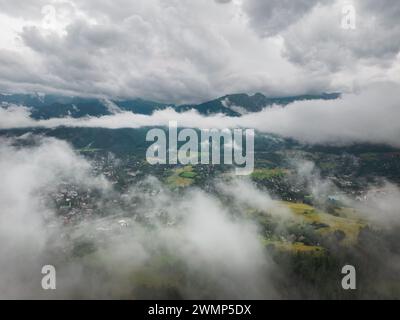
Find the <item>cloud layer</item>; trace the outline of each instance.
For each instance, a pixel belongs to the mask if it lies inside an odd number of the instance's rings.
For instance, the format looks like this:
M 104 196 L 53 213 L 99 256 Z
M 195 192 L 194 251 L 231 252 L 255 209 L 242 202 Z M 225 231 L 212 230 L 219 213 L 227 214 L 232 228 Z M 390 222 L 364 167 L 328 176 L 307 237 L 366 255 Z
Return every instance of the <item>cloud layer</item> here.
M 239 180 L 216 182 L 219 197 L 194 189 L 173 193 L 155 178 L 150 177 L 133 186 L 122 195 L 114 192 L 111 185 L 100 176 L 94 176 L 91 172 L 89 163 L 75 153 L 69 145 L 58 140 L 33 137 L 2 140 L 0 146 L 0 172 L 2 176 L 0 184 L 0 252 L 3 258 L 0 262 L 0 297 L 4 299 L 17 298 L 21 299 L 62 298 L 86 299 L 97 298 L 153 298 L 161 297 L 239 299 L 268 299 L 281 297 L 282 292 L 277 290 L 275 281 L 283 275 L 261 243 L 258 226 L 244 217 L 248 209 L 254 209 L 265 214 L 272 212 L 278 219 L 292 219 L 294 215 L 288 210 L 276 205 L 265 190 L 260 190 L 249 181 Z M 57 185 L 68 182 L 82 188 L 97 188 L 100 196 L 97 200 L 103 209 L 107 207 L 107 201 L 112 202 L 107 215 L 86 216 L 70 225 L 63 224 L 63 218 L 58 216 L 53 206 L 46 200 L 49 195 L 57 191 Z M 372 189 L 367 195 L 369 201 L 359 204 L 353 200 L 348 200 L 359 212 L 362 218 L 376 225 L 397 231 L 399 189 L 391 184 L 378 189 Z M 302 163 L 298 169 L 298 176 L 308 181 L 316 196 L 329 190 L 330 186 L 313 172 L 315 168 L 312 163 Z M 57 273 L 57 290 L 49 292 L 41 289 L 41 267 L 48 264 L 55 265 Z M 398 257 L 385 250 L 391 259 L 373 261 L 375 266 L 386 266 L 388 260 L 394 269 L 398 271 Z M 380 243 L 371 242 L 369 249 L 377 252 L 374 257 L 381 257 Z M 18 142 L 27 142 L 26 138 L 35 141 L 33 146 L 17 147 Z M 293 288 L 289 296 L 296 296 L 297 292 Z
M 89 163 L 75 153 L 69 145 L 56 139 L 33 138 L 37 141 L 33 146 L 21 148 L 14 145 L 19 141 L 11 139 L 2 140 L 0 146 L 0 172 L 2 177 L 0 185 L 0 252 L 1 256 L 0 295 L 1 299 L 22 298 L 132 298 L 145 297 L 147 285 L 153 298 L 171 295 L 167 290 L 174 290 L 176 295 L 186 298 L 276 298 L 277 294 L 270 279 L 275 265 L 265 251 L 259 239 L 256 225 L 232 214 L 232 210 L 242 203 L 250 203 L 251 194 L 245 195 L 227 207 L 218 199 L 199 190 L 192 190 L 177 194 L 172 193 L 156 179 L 150 177 L 133 186 L 121 197 L 103 177 L 91 175 Z M 107 207 L 106 203 L 111 196 L 111 205 L 108 215 L 87 217 L 70 226 L 63 224 L 63 218 L 58 216 L 53 206 L 45 199 L 56 191 L 60 183 L 70 183 L 84 190 L 88 188 L 97 189 L 101 196 L 97 199 L 103 209 Z M 47 292 L 41 289 L 41 267 L 48 264 L 55 265 L 57 273 L 57 291 Z M 258 193 L 259 202 L 270 203 L 269 196 L 258 191 L 254 186 L 247 185 Z M 228 185 L 224 187 L 224 192 L 234 197 L 236 188 Z M 122 199 L 131 209 L 124 209 L 118 204 Z M 119 222 L 122 218 L 126 226 L 122 227 Z
M 398 95 L 399 85 L 391 83 L 381 83 L 370 86 L 358 94 L 346 94 L 336 100 L 297 101 L 285 107 L 277 106 L 267 108 L 260 112 L 247 114 L 240 117 L 231 117 L 220 115 L 203 116 L 194 111 L 178 113 L 172 109 L 160 110 L 149 116 L 124 112 L 109 116 L 81 118 L 77 119 L 69 118 L 57 118 L 36 121 L 29 117 L 29 109 L 12 105 L 7 108 L 0 108 L 0 128 L 7 129 L 25 127 L 42 127 L 53 128 L 59 126 L 82 127 L 98 127 L 114 129 L 119 128 L 136 128 L 148 126 L 167 126 L 170 120 L 177 121 L 180 127 L 201 128 L 234 128 L 241 127 L 254 129 L 266 133 L 273 133 L 292 138 L 305 143 L 318 144 L 334 144 L 338 145 L 356 143 L 365 143 L 386 144 L 399 147 L 400 127 L 399 121 L 400 115 L 400 100 Z
M 114 97 L 139 97 L 173 103 L 205 101 L 209 98 L 235 92 L 262 92 L 269 95 L 330 91 L 349 91 L 377 80 L 399 81 L 399 28 L 397 18 L 400 5 L 396 0 L 374 1 L 351 1 L 356 10 L 357 27 L 354 31 L 341 29 L 343 5 L 350 3 L 339 0 L 301 1 L 276 1 L 251 0 L 220 1 L 206 0 L 180 1 L 140 0 L 133 2 L 122 0 L 117 2 L 108 0 L 82 2 L 73 0 L 49 1 L 36 0 L 26 4 L 0 2 L 1 20 L 3 24 L 0 46 L 0 89 L 11 91 L 43 91 Z

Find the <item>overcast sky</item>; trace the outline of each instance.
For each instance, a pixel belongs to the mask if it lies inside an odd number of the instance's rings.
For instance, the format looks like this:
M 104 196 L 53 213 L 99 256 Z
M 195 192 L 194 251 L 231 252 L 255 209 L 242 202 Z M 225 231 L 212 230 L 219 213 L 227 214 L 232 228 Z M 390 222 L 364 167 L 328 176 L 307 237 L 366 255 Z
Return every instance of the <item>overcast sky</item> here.
M 290 95 L 300 93 L 331 91 L 349 92 L 358 91 L 373 82 L 388 81 L 400 82 L 400 25 L 397 20 L 400 15 L 400 2 L 396 0 L 356 0 L 352 1 L 332 0 L 98 0 L 30 0 L 0 0 L 0 91 L 24 91 L 59 92 L 84 95 L 97 94 L 115 98 L 139 97 L 173 103 L 199 102 L 229 93 L 244 92 L 261 92 L 268 95 Z M 356 11 L 356 30 L 342 29 L 343 7 L 352 3 Z

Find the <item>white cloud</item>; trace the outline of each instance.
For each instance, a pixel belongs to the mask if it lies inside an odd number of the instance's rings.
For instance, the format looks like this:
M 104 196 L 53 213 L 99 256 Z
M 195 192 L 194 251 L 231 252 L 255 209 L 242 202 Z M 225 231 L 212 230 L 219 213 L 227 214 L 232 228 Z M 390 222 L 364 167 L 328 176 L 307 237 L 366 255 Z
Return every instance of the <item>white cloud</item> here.
M 256 32 L 262 36 L 267 36 L 279 34 L 287 28 L 295 23 L 308 13 L 318 4 L 332 2 L 331 0 L 297 0 L 299 1 L 281 0 L 264 1 L 254 0 L 248 0 L 243 2 L 243 8 L 249 18 L 249 22 Z
M 357 209 L 361 217 L 376 226 L 383 227 L 389 229 L 396 229 L 400 224 L 400 213 L 399 209 L 400 201 L 400 190 L 398 186 L 389 182 L 385 182 L 382 186 L 370 187 L 365 194 L 361 197 L 361 201 L 347 200 L 349 205 Z
M 285 61 L 280 54 L 282 43 L 279 39 L 261 39 L 247 27 L 245 20 L 240 16 L 240 6 L 218 5 L 213 1 L 172 1 L 168 3 L 157 0 L 115 3 L 115 1 L 51 2 L 56 10 L 57 31 L 43 27 L 42 21 L 32 14 L 33 7 L 22 14 L 26 19 L 19 23 L 22 32 L 14 34 L 24 46 L 11 50 L 20 56 L 16 62 L 4 51 L 0 51 L 7 69 L 1 72 L 3 89 L 12 90 L 19 89 L 45 91 L 54 90 L 84 94 L 96 94 L 115 97 L 139 97 L 170 102 L 198 102 L 227 92 L 246 91 L 263 91 L 268 93 L 299 92 L 310 90 L 317 81 L 311 81 L 301 85 L 286 75 L 291 74 L 306 79 L 300 69 Z M 3 4 L 6 13 L 14 17 L 17 13 L 8 5 Z M 27 73 L 36 65 L 40 65 L 40 71 Z M 41 11 L 40 2 L 36 10 Z
M 209 116 L 203 116 L 194 111 L 178 113 L 171 109 L 157 111 L 151 116 L 123 112 L 115 115 L 74 119 L 70 118 L 55 118 L 37 121 L 30 118 L 27 109 L 15 107 L 5 109 L 0 107 L 0 128 L 6 129 L 20 127 L 46 127 L 51 128 L 59 126 L 82 127 L 127 128 L 137 128 L 147 126 L 167 126 L 171 119 L 178 122 L 179 127 L 202 128 L 232 128 L 241 127 L 255 129 L 261 132 L 273 133 L 293 138 L 305 143 L 322 144 L 381 143 L 399 147 L 400 127 L 399 121 L 400 115 L 400 101 L 398 95 L 399 85 L 391 83 L 378 83 L 363 89 L 359 94 L 345 94 L 341 99 L 333 100 L 297 101 L 285 107 L 278 106 L 267 108 L 260 112 L 247 114 L 240 117 L 230 117 L 220 114 Z
M 176 1 L 164 2 L 159 0 L 117 1 L 106 0 L 81 2 L 71 0 L 43 2 L 38 0 L 28 4 L 11 4 L 7 1 L 0 2 L 4 23 L 11 27 L 3 28 L 1 37 L 4 41 L 0 55 L 2 61 L 0 89 L 11 91 L 53 91 L 80 94 L 95 94 L 110 97 L 139 97 L 167 102 L 197 102 L 235 92 L 261 92 L 271 95 L 343 90 L 350 91 L 359 83 L 368 84 L 371 78 L 400 81 L 394 62 L 399 49 L 397 24 L 394 18 L 399 3 L 388 0 L 378 6 L 372 1 L 365 2 L 355 1 L 358 12 L 358 27 L 353 33 L 340 29 L 341 1 L 262 1 L 258 0 L 240 1 Z M 42 6 L 50 4 L 56 9 L 54 28 L 48 28 L 43 22 Z
M 76 155 L 70 147 L 64 142 L 53 139 L 43 139 L 37 147 L 19 149 L 12 146 L 11 141 L 2 139 L 0 145 L 0 174 L 2 178 L 0 184 L 0 240 L 2 244 L 0 248 L 0 267 L 2 271 L 0 277 L 0 298 L 33 298 L 32 292 L 36 292 L 38 296 L 42 294 L 40 286 L 41 267 L 47 263 L 46 258 L 50 240 L 56 230 L 48 225 L 57 226 L 52 208 L 46 205 L 44 199 L 45 195 L 55 189 L 60 182 L 67 181 L 85 186 L 96 187 L 107 191 L 108 185 L 104 179 L 90 177 L 89 164 L 84 160 Z
M 220 182 L 216 184 L 218 190 L 223 194 L 229 197 L 232 202 L 236 205 L 245 208 L 249 208 L 256 209 L 262 212 L 277 216 L 277 217 L 285 219 L 290 218 L 294 218 L 294 216 L 288 208 L 282 207 L 277 206 L 277 203 L 264 191 L 262 191 L 254 185 L 251 181 L 242 179 L 243 180 L 235 179 L 233 181 L 225 182 L 227 181 Z
M 43 298 L 130 298 L 140 295 L 141 283 L 147 283 L 143 273 L 156 280 L 161 288 L 171 282 L 171 270 L 161 269 L 163 259 L 171 257 L 183 267 L 178 273 L 180 280 L 170 285 L 183 297 L 190 298 L 210 297 L 239 299 L 264 298 L 277 298 L 277 293 L 273 288 L 271 279 L 274 264 L 267 254 L 259 239 L 257 228 L 252 222 L 232 215 L 231 208 L 227 208 L 217 199 L 199 190 L 193 190 L 177 194 L 172 193 L 155 178 L 144 180 L 127 191 L 123 199 L 128 206 L 137 205 L 136 211 L 122 210 L 114 202 L 109 215 L 88 217 L 74 224 L 64 226 L 61 218 L 57 216 L 53 206 L 43 200 L 56 190 L 60 182 L 70 182 L 80 189 L 97 188 L 104 195 L 97 201 L 104 212 L 107 197 L 119 196 L 101 176 L 95 177 L 90 172 L 90 164 L 75 153 L 69 145 L 56 139 L 44 139 L 30 136 L 21 139 L 36 139 L 36 145 L 21 148 L 14 145 L 18 141 L 10 139 L 2 140 L 0 146 L 0 229 L 1 253 L 0 298 L 38 299 Z M 56 265 L 57 274 L 57 290 L 52 292 L 45 291 L 40 287 L 41 269 L 44 264 Z M 96 250 L 87 258 L 74 255 L 74 248 L 83 242 L 91 242 Z M 119 223 L 122 218 L 128 225 L 122 229 Z M 170 225 L 163 222 L 166 218 L 175 223 Z M 182 281 L 187 277 L 190 281 Z

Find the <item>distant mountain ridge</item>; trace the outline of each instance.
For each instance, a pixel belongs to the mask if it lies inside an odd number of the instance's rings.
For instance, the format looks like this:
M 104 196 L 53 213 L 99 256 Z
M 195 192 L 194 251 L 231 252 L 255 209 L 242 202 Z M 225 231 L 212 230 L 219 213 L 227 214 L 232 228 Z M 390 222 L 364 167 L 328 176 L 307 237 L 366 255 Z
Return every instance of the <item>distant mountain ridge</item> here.
M 162 103 L 140 99 L 122 100 L 117 100 L 77 97 L 71 97 L 59 95 L 23 94 L 0 94 L 0 105 L 5 106 L 11 104 L 22 105 L 31 108 L 32 118 L 37 119 L 41 119 L 58 118 L 68 116 L 76 118 L 87 116 L 98 116 L 109 115 L 124 111 L 128 111 L 139 114 L 149 115 L 158 110 L 162 110 L 170 107 L 174 109 L 178 112 L 182 112 L 190 110 L 197 110 L 200 114 L 207 115 L 221 113 L 230 116 L 240 116 L 247 113 L 258 112 L 265 108 L 275 104 L 282 105 L 286 105 L 296 101 L 313 100 L 321 99 L 326 100 L 339 99 L 340 93 L 325 93 L 318 95 L 303 95 L 287 97 L 267 97 L 259 92 L 253 95 L 243 94 L 232 94 L 199 104 L 194 105 L 178 105 Z
M 253 94 L 255 95 L 241 94 L 234 94 L 228 95 L 197 105 L 185 105 L 176 107 L 177 111 L 183 111 L 191 109 L 196 109 L 199 113 L 208 115 L 209 114 L 222 113 L 231 116 L 240 116 L 245 113 L 258 112 L 262 110 L 263 108 L 271 106 L 275 104 L 280 105 L 287 105 L 295 101 L 314 100 L 320 100 L 318 99 L 329 100 L 338 99 L 341 95 L 338 93 L 325 93 L 318 95 L 304 95 L 285 97 L 274 97 L 270 98 L 260 93 Z

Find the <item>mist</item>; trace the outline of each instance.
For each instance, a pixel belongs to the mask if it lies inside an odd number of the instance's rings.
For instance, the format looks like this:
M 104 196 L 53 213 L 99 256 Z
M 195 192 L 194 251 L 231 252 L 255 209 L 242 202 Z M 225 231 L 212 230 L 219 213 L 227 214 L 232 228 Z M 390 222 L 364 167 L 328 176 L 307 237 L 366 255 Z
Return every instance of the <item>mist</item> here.
M 2 178 L 0 184 L 0 253 L 2 257 L 0 261 L 0 298 L 51 298 L 124 298 L 163 297 L 237 299 L 265 298 L 270 299 L 280 297 L 270 280 L 277 270 L 275 265 L 258 238 L 258 226 L 252 222 L 231 213 L 237 209 L 237 204 L 227 207 L 217 197 L 194 188 L 178 195 L 164 186 L 155 177 L 150 177 L 131 187 L 122 197 L 129 210 L 118 205 L 106 206 L 110 199 L 120 196 L 102 175 L 94 175 L 88 161 L 75 153 L 67 143 L 54 139 L 35 137 L 25 137 L 34 141 L 33 145 L 21 147 L 19 139 L 3 139 L 0 148 L 0 171 Z M 65 225 L 64 220 L 47 199 L 48 195 L 56 191 L 59 183 L 71 183 L 81 188 L 97 189 L 99 195 L 98 202 L 100 206 L 108 208 L 106 215 L 85 216 L 75 223 Z M 44 291 L 41 287 L 41 267 L 49 264 L 55 266 L 57 273 L 57 290 Z M 268 195 L 263 196 L 259 190 L 257 206 L 262 207 L 270 201 Z M 226 186 L 224 190 L 235 197 L 238 183 Z M 237 201 L 242 203 L 247 201 L 243 194 Z
M 41 127 L 52 128 L 60 126 L 79 127 L 97 127 L 114 129 L 119 128 L 135 128 L 151 126 L 168 126 L 168 122 L 172 119 L 177 122 L 179 127 L 198 128 L 249 128 L 266 133 L 272 133 L 292 138 L 304 143 L 342 145 L 357 143 L 387 144 L 399 148 L 400 125 L 397 120 L 400 116 L 399 85 L 392 83 L 375 83 L 364 88 L 358 93 L 344 94 L 340 99 L 332 100 L 298 101 L 285 106 L 275 106 L 267 108 L 260 112 L 247 114 L 240 117 L 230 117 L 220 114 L 204 116 L 192 110 L 182 113 L 178 113 L 171 108 L 154 112 L 151 116 L 123 112 L 113 115 L 97 117 L 88 117 L 76 119 L 70 118 L 54 118 L 46 120 L 35 120 L 31 118 L 29 108 L 13 106 L 0 108 L 0 129 L 6 129 L 28 127 Z
M 268 190 L 257 186 L 247 177 L 227 176 L 213 180 L 213 189 L 207 192 L 193 187 L 175 192 L 155 177 L 149 176 L 132 185 L 121 194 L 104 176 L 93 172 L 90 161 L 77 154 L 68 143 L 55 139 L 27 134 L 18 138 L 1 139 L 0 148 L 0 229 L 1 253 L 0 297 L 4 299 L 141 299 L 174 298 L 197 299 L 273 299 L 310 296 L 303 282 L 289 292 L 283 291 L 290 276 L 290 261 L 277 263 L 270 252 L 262 243 L 260 225 L 248 215 L 255 211 L 279 224 L 277 231 L 283 233 L 286 223 L 300 218 L 269 194 Z M 366 260 L 373 261 L 373 267 L 380 267 L 379 277 L 387 281 L 388 273 L 399 270 L 400 260 L 395 243 L 399 227 L 399 188 L 387 182 L 377 186 L 367 186 L 365 199 L 360 200 L 344 195 L 341 200 L 354 211 L 367 226 L 360 235 L 360 246 L 350 249 L 333 243 L 328 245 L 339 260 L 351 258 L 365 273 Z M 66 183 L 80 189 L 96 191 L 95 204 L 97 208 L 93 214 L 87 214 L 83 211 L 74 214 L 75 220 L 66 224 L 66 217 L 59 214 L 50 198 Z M 293 182 L 304 184 L 312 195 L 317 206 L 322 207 L 327 195 L 338 191 L 334 184 L 322 177 L 314 162 L 297 159 L 293 164 Z M 57 289 L 45 291 L 41 287 L 41 267 L 49 264 L 55 266 L 57 274 Z M 369 248 L 365 258 L 365 245 Z

